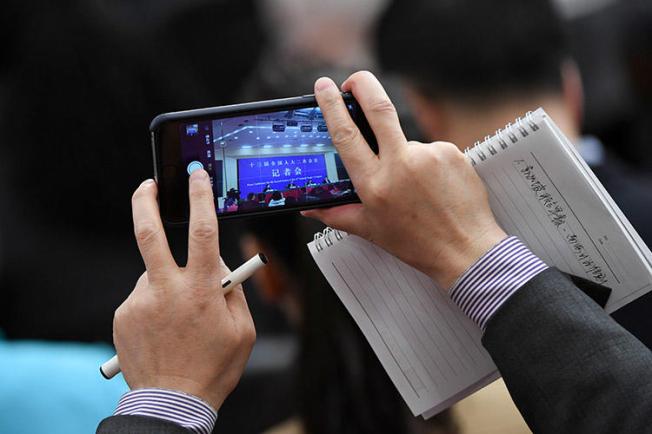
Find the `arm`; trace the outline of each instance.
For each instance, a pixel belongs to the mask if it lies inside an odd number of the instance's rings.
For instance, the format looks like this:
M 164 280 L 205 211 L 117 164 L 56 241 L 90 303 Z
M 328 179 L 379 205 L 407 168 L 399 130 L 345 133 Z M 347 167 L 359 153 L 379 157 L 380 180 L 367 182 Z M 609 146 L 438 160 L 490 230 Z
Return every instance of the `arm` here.
M 452 300 L 485 331 L 483 342 L 502 374 L 516 404 L 534 432 L 577 432 L 581 433 L 642 432 L 652 412 L 652 406 L 647 398 L 651 398 L 652 382 L 645 380 L 652 358 L 648 349 L 618 325 L 591 299 L 578 289 L 590 290 L 591 283 L 579 278 L 579 288 L 565 275 L 548 267 L 514 236 L 500 242 L 469 268 L 457 281 L 450 292 Z M 605 414 L 595 412 L 595 408 L 610 408 Z
M 505 302 L 489 321 L 482 341 L 498 367 L 513 398 L 522 415 L 534 432 L 560 433 L 564 432 L 585 433 L 646 432 L 652 419 L 652 382 L 650 376 L 652 353 L 640 342 L 620 326 L 571 282 L 566 276 L 553 269 L 548 269 L 533 278 Z
M 161 432 L 170 433 L 208 433 L 212 431 L 220 406 L 239 381 L 255 339 L 255 330 L 241 285 L 225 296 L 219 282 L 229 271 L 219 255 L 218 226 L 208 174 L 200 169 L 191 175 L 189 183 L 190 215 L 187 265 L 182 268 L 177 266 L 169 248 L 158 210 L 156 184 L 150 180 L 141 184 L 134 194 L 132 202 L 135 235 L 147 271 L 141 276 L 129 297 L 116 311 L 113 325 L 114 341 L 124 377 L 132 391 L 123 396 L 113 417 L 104 420 L 97 429 L 100 434 Z
M 379 143 L 379 155 L 374 155 L 352 121 L 333 82 L 324 78 L 316 81 L 315 92 L 333 140 L 363 203 L 303 212 L 307 216 L 316 218 L 331 226 L 366 238 L 428 275 L 442 288 L 451 288 L 452 299 L 486 332 L 483 341 L 503 375 L 517 405 L 535 432 L 640 432 L 648 429 L 643 423 L 652 417 L 652 380 L 649 373 L 652 359 L 648 350 L 614 322 L 569 281 L 554 270 L 550 270 L 525 248 L 487 260 L 509 240 L 497 224 L 489 206 L 485 188 L 470 164 L 454 145 L 439 142 L 428 144 L 406 141 L 393 106 L 380 84 L 369 72 L 355 73 L 342 86 L 342 90 L 352 92 L 360 104 Z
M 102 421 L 98 427 L 97 434 L 129 434 L 140 433 L 147 434 L 151 433 L 162 434 L 189 434 L 193 433 L 180 425 L 176 423 L 167 421 L 159 418 L 143 416 L 113 416 Z

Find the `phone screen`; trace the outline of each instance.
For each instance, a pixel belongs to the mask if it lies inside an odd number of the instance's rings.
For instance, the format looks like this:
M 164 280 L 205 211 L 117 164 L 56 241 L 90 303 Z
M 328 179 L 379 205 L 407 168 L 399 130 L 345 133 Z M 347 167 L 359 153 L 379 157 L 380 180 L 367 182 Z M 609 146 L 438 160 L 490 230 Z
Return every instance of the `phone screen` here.
M 178 123 L 180 155 L 187 177 L 196 169 L 203 168 L 209 173 L 214 193 L 217 212 L 222 216 L 257 213 L 274 210 L 305 208 L 357 201 L 357 196 L 341 159 L 332 143 L 331 138 L 320 108 L 315 106 L 262 113 L 202 120 L 190 120 Z M 358 106 L 354 104 L 347 104 L 353 116 Z

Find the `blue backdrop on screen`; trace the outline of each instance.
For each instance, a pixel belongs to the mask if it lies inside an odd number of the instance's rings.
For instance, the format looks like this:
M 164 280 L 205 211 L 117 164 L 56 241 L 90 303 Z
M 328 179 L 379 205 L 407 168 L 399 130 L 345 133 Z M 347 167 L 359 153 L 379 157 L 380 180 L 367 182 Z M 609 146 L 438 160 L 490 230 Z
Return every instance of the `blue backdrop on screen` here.
M 304 186 L 309 180 L 319 184 L 327 176 L 325 154 L 311 154 L 309 155 L 291 155 L 271 157 L 238 159 L 238 184 L 241 195 L 244 199 L 249 192 L 260 193 L 268 183 L 274 190 L 285 190 L 291 181 L 298 187 Z

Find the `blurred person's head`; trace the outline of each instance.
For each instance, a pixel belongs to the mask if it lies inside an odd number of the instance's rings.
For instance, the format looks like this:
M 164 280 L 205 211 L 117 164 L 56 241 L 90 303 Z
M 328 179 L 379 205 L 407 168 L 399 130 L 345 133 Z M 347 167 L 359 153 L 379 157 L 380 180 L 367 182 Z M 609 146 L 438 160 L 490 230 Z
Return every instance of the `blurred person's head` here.
M 283 197 L 280 191 L 274 191 L 272 194 L 271 198 L 276 201 L 281 200 Z
M 582 90 L 578 70 L 569 57 L 563 23 L 550 0 L 504 0 L 500 1 L 476 0 L 395 0 L 387 9 L 379 22 L 377 32 L 379 60 L 384 70 L 399 75 L 407 86 L 407 100 L 423 133 L 428 139 L 447 140 L 464 147 L 541 105 L 570 137 L 578 135 L 582 109 Z
M 317 0 L 264 0 L 262 4 L 269 29 L 275 41 L 274 55 L 283 57 L 285 61 L 294 59 L 349 68 L 354 66 L 367 65 L 371 62 L 369 49 L 370 29 L 379 12 L 387 0 L 331 0 L 327 1 Z

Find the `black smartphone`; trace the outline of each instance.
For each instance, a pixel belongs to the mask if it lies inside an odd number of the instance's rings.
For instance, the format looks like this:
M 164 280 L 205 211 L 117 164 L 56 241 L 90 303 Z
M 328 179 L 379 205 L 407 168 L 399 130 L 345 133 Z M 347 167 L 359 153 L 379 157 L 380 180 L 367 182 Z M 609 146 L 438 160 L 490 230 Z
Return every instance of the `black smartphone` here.
M 152 141 L 155 177 L 159 188 L 159 202 L 162 219 L 169 224 L 187 223 L 189 215 L 188 194 L 188 179 L 193 170 L 204 168 L 208 173 L 211 180 L 218 218 L 229 218 L 334 206 L 359 201 L 355 189 L 333 144 L 321 111 L 313 94 L 298 97 L 162 114 L 156 117 L 150 125 Z M 377 153 L 377 143 L 360 107 L 351 94 L 343 94 L 343 99 L 352 118 L 375 153 Z

